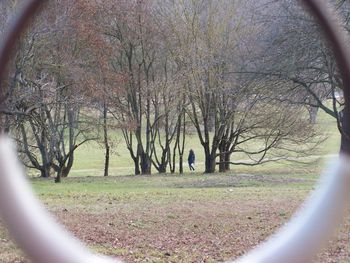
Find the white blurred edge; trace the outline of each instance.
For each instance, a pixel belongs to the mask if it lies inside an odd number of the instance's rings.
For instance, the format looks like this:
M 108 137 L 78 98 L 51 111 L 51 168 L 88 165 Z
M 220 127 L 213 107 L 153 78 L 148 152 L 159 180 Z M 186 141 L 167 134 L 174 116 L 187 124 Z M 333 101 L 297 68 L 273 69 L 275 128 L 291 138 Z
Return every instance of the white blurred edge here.
M 18 244 L 31 259 L 33 262 L 40 263 L 102 263 L 120 262 L 118 260 L 97 255 L 89 251 L 79 240 L 74 237 L 59 224 L 55 220 L 46 210 L 39 200 L 35 196 L 25 178 L 23 168 L 19 161 L 14 144 L 6 135 L 0 135 L 0 215 L 5 224 Z
M 299 210 L 292 218 L 290 222 L 288 223 L 266 241 L 235 262 L 240 263 L 296 263 L 311 262 L 314 258 L 327 244 L 332 237 L 346 211 L 347 206 L 350 200 L 350 157 L 342 154 L 338 158 L 334 158 L 330 163 L 328 168 L 321 178 L 318 187 Z

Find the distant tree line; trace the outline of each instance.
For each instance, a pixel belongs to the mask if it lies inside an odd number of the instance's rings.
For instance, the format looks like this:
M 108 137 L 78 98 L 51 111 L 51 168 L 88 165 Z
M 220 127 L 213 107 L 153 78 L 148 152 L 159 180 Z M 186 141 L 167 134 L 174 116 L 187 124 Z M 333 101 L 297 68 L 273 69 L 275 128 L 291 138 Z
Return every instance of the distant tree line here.
M 55 0 L 50 2 L 16 46 L 17 52 L 10 65 L 8 78 L 0 85 L 6 92 L 6 107 L 1 110 L 4 129 L 16 140 L 20 156 L 26 166 L 38 170 L 42 177 L 49 177 L 54 171 L 57 182 L 68 175 L 73 165 L 75 152 L 81 145 L 90 141 L 98 141 L 105 149 L 104 175 L 107 176 L 113 141 L 111 134 L 117 130 L 121 132 L 134 166 L 134 174 L 151 174 L 152 168 L 161 173 L 183 173 L 186 137 L 189 131 L 197 134 L 205 155 L 205 173 L 212 173 L 218 168 L 220 172 L 229 171 L 231 165 L 257 165 L 266 162 L 307 155 L 321 140 L 315 124 L 318 110 L 322 110 L 336 119 L 341 133 L 342 87 L 338 69 L 317 25 L 294 1 L 268 1 L 152 0 L 148 1 L 130 0 L 83 1 Z M 0 4 L 1 32 L 18 6 L 18 1 L 4 0 Z M 334 5 L 343 18 L 345 30 L 349 29 L 349 4 L 345 1 L 334 1 Z M 236 153 L 244 154 L 249 161 L 235 161 L 232 157 Z

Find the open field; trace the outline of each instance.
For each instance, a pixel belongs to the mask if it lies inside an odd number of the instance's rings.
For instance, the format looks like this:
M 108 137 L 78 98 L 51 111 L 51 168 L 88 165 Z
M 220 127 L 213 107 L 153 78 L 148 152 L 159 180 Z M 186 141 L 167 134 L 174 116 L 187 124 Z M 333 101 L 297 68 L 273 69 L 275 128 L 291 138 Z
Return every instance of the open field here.
M 186 174 L 182 176 L 174 175 L 130 176 L 133 168 L 128 166 L 125 155 L 116 156 L 112 164 L 112 176 L 105 178 L 96 176 L 101 174 L 100 161 L 103 151 L 92 145 L 85 146 L 79 153 L 73 176 L 65 180 L 60 184 L 54 184 L 52 180 L 30 179 L 34 189 L 49 211 L 55 215 L 57 219 L 92 249 L 98 252 L 124 259 L 128 262 L 221 262 L 238 257 L 260 242 L 286 222 L 314 188 L 328 155 L 336 154 L 338 145 L 338 136 L 332 121 L 322 115 L 320 128 L 327 132 L 329 136 L 324 148 L 310 155 L 322 156 L 310 164 L 292 163 L 270 163 L 256 167 L 235 167 L 229 174 L 204 175 L 200 172 Z M 318 262 L 350 262 L 350 212 L 343 225 L 339 229 L 337 237 L 319 257 Z M 4 227 L 0 227 L 0 258 L 5 262 L 27 262 L 24 255 L 10 240 Z M 197 148 L 199 163 L 201 157 L 198 142 L 192 141 Z
M 196 174 L 184 176 L 162 176 L 140 177 L 122 176 L 106 178 L 89 177 L 69 179 L 58 185 L 46 180 L 37 179 L 32 181 L 35 190 L 48 209 L 78 237 L 88 244 L 94 251 L 122 258 L 129 262 L 221 262 L 238 256 L 256 245 L 289 219 L 291 215 L 313 188 L 317 178 L 315 175 L 316 169 L 312 168 L 312 173 L 307 169 L 289 170 L 284 173 L 272 172 L 268 175 L 258 174 L 242 174 L 222 175 L 218 174 L 207 176 Z M 349 234 L 350 226 L 350 216 L 341 228 L 337 239 L 321 256 L 319 262 L 349 262 L 350 258 Z M 26 262 L 20 252 L 9 239 L 4 229 L 0 227 L 0 256 L 12 261 Z

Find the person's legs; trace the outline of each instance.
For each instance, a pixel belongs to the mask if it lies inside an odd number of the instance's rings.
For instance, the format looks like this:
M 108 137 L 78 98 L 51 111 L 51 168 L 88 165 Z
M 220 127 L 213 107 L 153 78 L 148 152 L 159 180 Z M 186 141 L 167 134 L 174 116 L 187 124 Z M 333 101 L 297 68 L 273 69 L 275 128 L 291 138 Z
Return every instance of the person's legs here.
M 191 166 L 191 170 L 195 171 L 194 164 L 195 163 L 191 163 L 190 168 Z

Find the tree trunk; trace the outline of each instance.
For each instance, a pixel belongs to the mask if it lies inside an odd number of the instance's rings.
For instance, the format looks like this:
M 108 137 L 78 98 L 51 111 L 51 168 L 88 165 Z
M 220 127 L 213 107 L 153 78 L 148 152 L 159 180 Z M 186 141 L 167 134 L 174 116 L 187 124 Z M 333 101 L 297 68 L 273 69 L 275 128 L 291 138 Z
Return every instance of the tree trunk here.
M 206 153 L 205 162 L 205 173 L 214 173 L 215 171 L 216 162 L 216 158 L 215 155 L 207 154 Z
M 105 145 L 106 148 L 104 149 L 106 150 L 105 153 L 105 159 L 104 172 L 104 176 L 108 176 L 109 174 L 109 165 L 110 153 L 110 149 L 109 145 Z
M 174 147 L 173 149 L 173 153 L 171 157 L 170 158 L 169 164 L 170 168 L 171 175 L 172 174 L 176 173 L 175 172 L 176 166 L 176 152 L 177 142 L 176 142 Z
M 165 148 L 162 152 L 161 162 L 159 166 L 158 171 L 161 175 L 162 174 L 166 173 L 169 160 L 169 156 L 170 146 L 168 142 L 167 142 L 165 146 Z
M 40 171 L 41 174 L 40 177 L 45 178 L 49 178 L 50 176 L 50 167 L 43 167 Z
M 161 174 L 162 174 L 166 173 L 166 169 L 167 165 L 163 163 L 163 164 L 160 165 L 159 168 L 158 172 Z
M 55 183 L 61 183 L 62 172 L 62 168 L 60 167 L 57 172 L 55 180 Z
M 350 118 L 350 107 L 346 106 L 343 112 L 344 112 L 342 123 L 342 128 L 341 145 L 341 151 L 344 153 L 349 154 L 350 152 L 350 122 L 348 121 Z
M 62 177 L 68 177 L 68 176 L 73 165 L 74 159 L 74 152 L 70 153 L 70 154 L 68 158 L 67 165 L 63 165 L 62 172 Z
M 144 153 L 141 153 L 140 158 L 141 174 L 146 175 L 150 175 L 151 173 L 151 161 L 149 157 L 146 153 L 142 152 Z
M 141 173 L 139 165 L 139 158 L 135 158 L 134 160 L 133 158 L 134 164 L 134 171 L 135 175 L 140 175 Z
M 140 175 L 141 173 L 140 169 L 138 164 L 136 165 L 135 166 L 135 175 Z
M 179 173 L 182 174 L 184 173 L 183 166 L 183 155 L 181 155 L 183 154 L 179 155 Z
M 226 171 L 225 159 L 226 155 L 224 151 L 223 153 L 220 149 L 219 164 L 219 172 L 221 173 L 225 173 Z
M 231 171 L 230 170 L 230 161 L 231 153 L 226 153 L 225 156 L 225 172 Z
M 179 142 L 179 148 L 178 146 L 179 152 L 179 173 L 182 174 L 184 173 L 183 164 L 183 158 L 185 149 L 186 133 L 186 114 L 184 110 L 183 114 L 182 127 L 182 142 L 181 147 Z
M 62 168 L 62 173 L 61 173 L 63 178 L 69 177 L 68 176 L 69 174 L 71 169 L 71 165 L 70 167 L 66 167 L 66 166 Z
M 309 115 L 310 123 L 312 124 L 316 124 L 318 111 L 319 109 L 319 107 L 311 107 L 307 110 L 309 111 Z
M 229 153 L 229 147 L 224 147 L 220 149 L 220 153 L 219 158 L 220 158 L 219 163 L 219 171 L 220 173 L 224 173 L 230 170 L 230 159 L 231 153 Z
M 108 135 L 107 118 L 107 108 L 106 104 L 104 104 L 103 115 L 104 124 L 103 126 L 104 132 L 104 136 L 105 154 L 105 159 L 104 172 L 104 176 L 108 176 L 109 174 L 109 167 L 110 151 L 110 147 L 108 141 Z
M 131 156 L 134 163 L 134 174 L 136 175 L 140 175 L 141 173 L 139 165 L 139 156 L 137 155 L 135 156 L 133 155 Z

